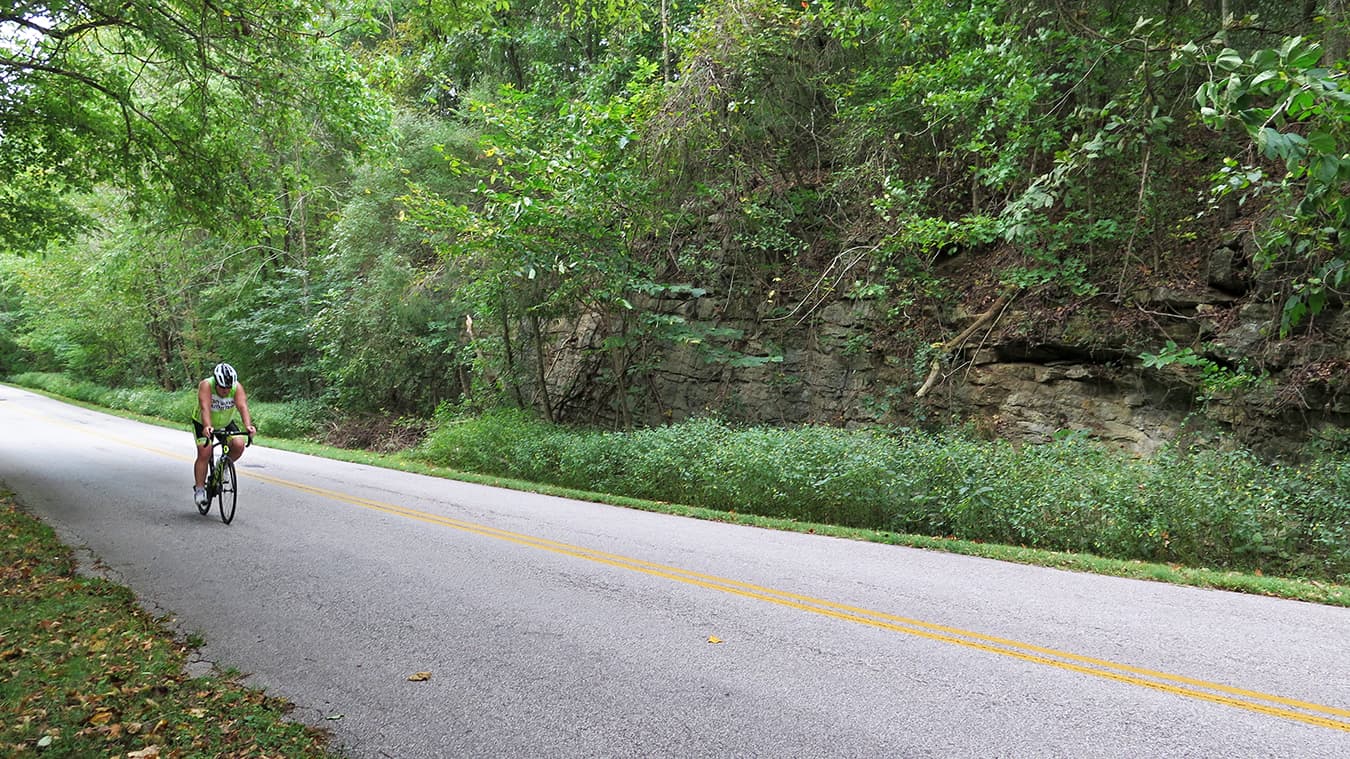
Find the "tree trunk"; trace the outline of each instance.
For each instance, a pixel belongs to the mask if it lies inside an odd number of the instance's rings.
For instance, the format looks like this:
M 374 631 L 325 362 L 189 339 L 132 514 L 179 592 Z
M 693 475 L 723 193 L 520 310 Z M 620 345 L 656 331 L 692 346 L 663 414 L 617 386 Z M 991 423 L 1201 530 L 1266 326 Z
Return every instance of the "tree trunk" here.
M 1008 295 L 1000 295 L 995 302 L 968 327 L 955 337 L 940 346 L 938 354 L 932 361 L 929 373 L 923 385 L 916 394 L 915 398 L 921 398 L 928 394 L 939 382 L 942 363 L 944 358 L 987 324 L 996 321 L 999 314 L 1012 298 Z
M 517 376 L 513 350 L 510 326 L 510 314 L 503 302 L 501 310 L 504 349 L 506 364 L 506 376 L 518 408 L 522 409 L 526 407 L 523 395 L 520 388 Z
M 533 339 L 535 348 L 536 378 L 540 400 L 546 419 L 551 423 L 555 422 L 554 411 L 547 385 L 546 356 L 542 326 L 537 314 L 531 314 L 530 320 L 533 333 Z
M 629 350 L 627 344 L 627 319 L 620 317 L 619 333 L 622 338 L 617 345 L 609 350 L 614 378 L 614 382 L 619 414 L 618 420 L 623 430 L 630 432 L 633 428 L 632 415 L 629 406 L 629 389 L 627 381 L 627 374 Z
M 166 293 L 170 291 L 162 271 L 163 261 L 156 255 L 151 259 L 150 268 L 151 282 L 145 300 L 148 318 L 146 328 L 156 345 L 157 353 L 154 369 L 157 383 L 165 391 L 175 389 L 176 381 L 173 369 L 176 359 L 181 353 L 179 342 L 181 331 Z
M 671 61 L 669 15 L 669 0 L 661 0 L 661 23 L 662 81 L 667 83 L 671 81 Z
M 519 52 L 518 45 L 513 41 L 507 44 L 506 56 L 512 79 L 513 85 L 519 90 L 524 91 L 526 88 L 524 69 Z
M 1347 27 L 1346 4 L 1345 0 L 1325 0 L 1323 14 L 1325 18 L 1324 25 L 1325 30 L 1323 64 L 1330 67 L 1345 59 L 1350 50 L 1350 40 L 1347 35 Z
M 1227 45 L 1228 39 L 1228 29 L 1232 21 L 1232 15 L 1231 0 L 1220 0 L 1219 7 L 1220 23 L 1221 31 L 1219 36 L 1223 43 Z

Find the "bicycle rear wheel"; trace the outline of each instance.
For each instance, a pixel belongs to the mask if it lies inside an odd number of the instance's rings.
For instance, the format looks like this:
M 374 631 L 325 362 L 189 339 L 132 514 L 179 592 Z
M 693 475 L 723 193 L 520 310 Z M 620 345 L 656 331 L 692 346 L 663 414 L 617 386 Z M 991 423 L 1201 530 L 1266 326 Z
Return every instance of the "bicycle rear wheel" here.
M 224 524 L 229 524 L 234 516 L 237 498 L 237 483 L 234 463 L 226 456 L 222 456 L 218 465 L 220 469 L 219 491 L 217 497 L 220 516 Z
M 211 485 L 214 481 L 215 476 L 214 467 L 214 462 L 208 461 L 208 471 L 205 484 L 207 496 L 202 502 L 196 505 L 200 515 L 205 515 L 209 512 L 212 496 Z

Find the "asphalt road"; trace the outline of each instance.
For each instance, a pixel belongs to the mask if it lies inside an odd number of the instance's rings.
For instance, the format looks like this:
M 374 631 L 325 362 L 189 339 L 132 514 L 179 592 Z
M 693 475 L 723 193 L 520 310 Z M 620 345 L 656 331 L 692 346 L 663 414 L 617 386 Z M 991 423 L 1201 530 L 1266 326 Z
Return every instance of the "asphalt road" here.
M 249 673 L 249 682 L 297 704 L 296 717 L 331 729 L 345 754 L 359 757 L 1350 757 L 1350 610 L 1017 565 L 932 552 L 706 522 L 477 486 L 255 447 L 240 461 L 241 496 L 234 524 L 198 515 L 191 501 L 191 434 L 122 420 L 0 385 L 0 479 L 69 543 L 85 548 L 150 607 L 205 637 L 204 658 Z

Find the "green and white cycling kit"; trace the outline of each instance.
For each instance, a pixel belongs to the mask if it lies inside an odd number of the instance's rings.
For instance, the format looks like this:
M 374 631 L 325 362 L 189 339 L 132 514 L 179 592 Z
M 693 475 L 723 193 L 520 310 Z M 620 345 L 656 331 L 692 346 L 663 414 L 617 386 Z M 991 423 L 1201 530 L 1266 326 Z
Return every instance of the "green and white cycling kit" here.
M 214 429 L 225 429 L 234 418 L 236 410 L 234 387 L 230 387 L 229 395 L 222 397 L 217 392 L 218 385 L 213 377 L 211 381 L 211 391 L 210 426 Z M 199 440 L 203 435 L 200 404 L 194 404 L 193 420 L 197 428 Z

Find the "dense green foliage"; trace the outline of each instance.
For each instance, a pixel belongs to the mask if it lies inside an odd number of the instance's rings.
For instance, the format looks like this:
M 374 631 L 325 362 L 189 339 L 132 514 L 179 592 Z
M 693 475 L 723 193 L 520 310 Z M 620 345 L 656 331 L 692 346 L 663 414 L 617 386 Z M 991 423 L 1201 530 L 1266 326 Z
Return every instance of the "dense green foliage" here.
M 1326 452 L 1301 465 L 1269 465 L 1242 451 L 1168 449 L 1149 459 L 1129 457 L 1073 436 L 1042 446 L 1017 447 L 1007 443 L 978 441 L 958 435 L 888 434 L 820 428 L 738 428 L 710 419 L 632 432 L 576 431 L 545 424 L 515 410 L 468 418 L 444 417 L 419 453 L 431 461 L 462 470 L 621 495 L 787 519 L 1160 562 L 1344 582 L 1350 579 L 1350 457 Z
M 1236 121 L 1245 129 L 1263 158 L 1278 162 L 1271 168 L 1229 160 L 1222 171 L 1218 194 L 1240 193 L 1245 197 L 1274 193 L 1277 212 L 1269 228 L 1265 263 L 1294 265 L 1293 291 L 1284 302 L 1280 328 L 1283 333 L 1322 310 L 1330 297 L 1339 297 L 1350 282 L 1350 262 L 1341 232 L 1350 224 L 1350 197 L 1344 189 L 1350 177 L 1350 156 L 1344 149 L 1350 134 L 1350 93 L 1341 88 L 1342 73 L 1322 66 L 1323 52 L 1318 45 L 1297 36 L 1284 41 L 1278 48 L 1257 50 L 1246 57 L 1230 47 L 1221 51 L 1214 64 L 1229 75 L 1202 86 L 1196 96 L 1207 122 L 1220 126 Z
M 22 373 L 12 379 L 16 383 L 105 408 L 118 409 L 182 424 L 184 430 L 190 430 L 195 395 L 193 390 L 166 391 L 155 388 L 120 388 L 86 380 L 74 380 L 65 375 L 45 373 Z M 311 401 L 275 402 L 251 400 L 249 405 L 252 417 L 262 433 L 274 437 L 299 439 L 319 435 L 330 419 L 320 404 Z
M 1 173 L 0 195 L 7 199 L 0 221 L 0 278 L 21 295 L 11 334 L 28 368 L 60 368 L 114 383 L 153 381 L 167 388 L 181 386 L 214 358 L 228 353 L 249 369 L 259 386 L 283 393 L 294 386 L 296 369 L 313 360 L 314 348 L 295 336 L 306 331 L 304 303 L 290 310 L 314 269 L 315 236 L 331 224 L 334 181 L 346 181 L 344 159 L 386 139 L 387 108 L 333 36 L 351 20 L 330 21 L 319 5 L 297 0 L 248 0 L 223 7 L 143 0 L 122 4 L 51 2 L 23 2 L 0 17 L 0 164 L 12 170 Z M 284 325 L 271 335 L 241 334 L 239 303 Z
M 59 369 L 107 383 L 185 387 L 220 357 L 235 362 L 265 399 L 319 399 L 350 411 L 428 414 L 443 400 L 530 406 L 549 419 L 601 418 L 628 427 L 665 407 L 651 375 L 666 357 L 683 353 L 732 370 L 782 361 L 782 350 L 715 322 L 723 311 L 756 313 L 769 330 L 800 322 L 832 299 L 867 298 L 889 315 L 894 328 L 870 341 L 919 361 L 935 337 L 914 316 L 1004 291 L 1129 308 L 1138 289 L 1185 276 L 1184 259 L 1241 212 L 1260 233 L 1258 266 L 1273 272 L 1261 297 L 1277 301 L 1286 332 L 1342 297 L 1350 266 L 1339 232 L 1346 224 L 1345 20 L 1341 3 L 1137 0 L 1072 8 L 1057 2 L 899 0 L 594 2 L 587 0 L 473 0 L 469 2 L 262 0 L 190 7 L 154 0 L 118 4 L 25 0 L 0 18 L 0 372 Z M 943 268 L 955 257 L 983 273 L 974 283 Z

